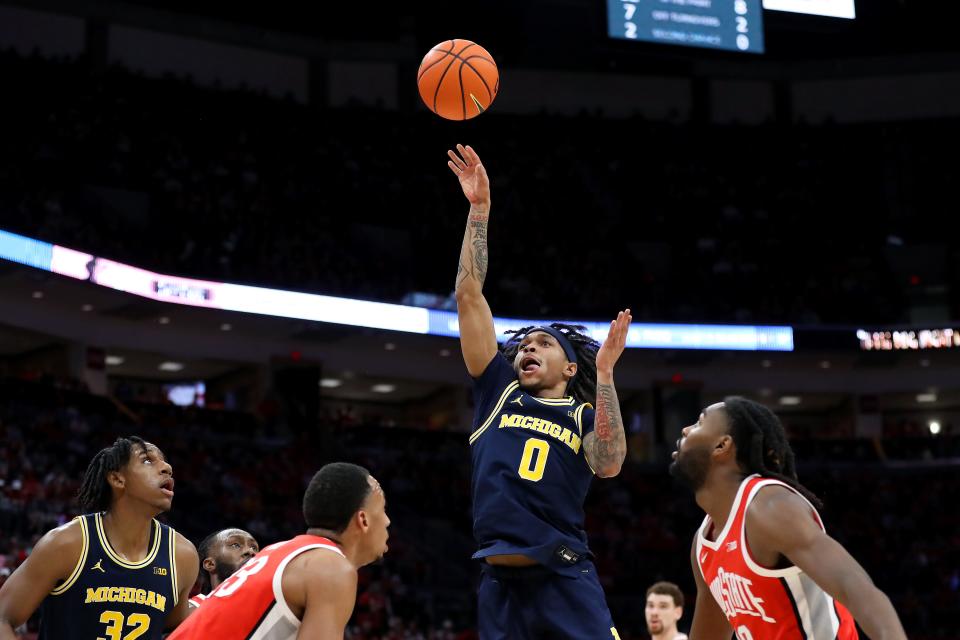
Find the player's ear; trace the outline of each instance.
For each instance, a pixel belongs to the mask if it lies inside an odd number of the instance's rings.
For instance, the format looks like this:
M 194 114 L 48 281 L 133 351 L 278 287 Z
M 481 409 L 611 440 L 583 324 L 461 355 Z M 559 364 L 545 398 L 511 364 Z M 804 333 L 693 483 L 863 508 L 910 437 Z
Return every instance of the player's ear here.
M 210 572 L 214 572 L 216 569 L 216 561 L 212 558 L 208 557 L 203 560 L 202 565 L 203 570 Z
M 578 368 L 578 364 L 571 362 L 567 362 L 565 366 L 563 371 L 565 380 L 569 380 L 575 376 L 577 372 Z
M 359 510 L 356 515 L 356 521 L 362 532 L 366 532 L 370 527 L 370 519 L 368 515 L 364 510 Z
M 724 435 L 718 439 L 713 451 L 713 454 L 717 456 L 728 456 L 735 455 L 735 449 L 733 439 L 730 435 Z
M 125 479 L 120 471 L 111 471 L 107 474 L 106 478 L 111 487 L 116 489 L 120 489 L 124 488 L 125 484 Z

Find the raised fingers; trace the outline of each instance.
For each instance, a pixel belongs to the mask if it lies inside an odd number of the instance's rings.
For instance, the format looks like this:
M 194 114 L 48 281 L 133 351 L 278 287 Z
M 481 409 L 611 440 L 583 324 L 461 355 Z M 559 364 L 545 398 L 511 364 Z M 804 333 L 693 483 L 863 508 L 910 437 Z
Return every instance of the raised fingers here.
M 625 342 L 630 325 L 632 321 L 632 316 L 631 311 L 628 307 L 623 313 L 620 323 L 621 325 L 622 336 Z
M 617 331 L 618 321 L 616 320 L 611 321 L 607 336 L 603 344 L 614 341 L 616 336 Z
M 618 344 L 625 346 L 630 324 L 632 320 L 631 310 L 629 308 L 619 312 L 617 318 L 612 322 L 611 331 L 611 337 L 615 338 Z
M 471 146 L 468 145 L 461 151 L 466 153 L 465 157 L 470 165 L 477 164 L 481 164 L 479 157 L 475 151 Z
M 448 150 L 448 155 L 451 160 L 447 163 L 453 165 L 457 170 L 462 171 L 466 169 L 467 165 L 464 161 L 457 153 L 452 150 Z M 460 146 L 458 144 L 458 149 Z

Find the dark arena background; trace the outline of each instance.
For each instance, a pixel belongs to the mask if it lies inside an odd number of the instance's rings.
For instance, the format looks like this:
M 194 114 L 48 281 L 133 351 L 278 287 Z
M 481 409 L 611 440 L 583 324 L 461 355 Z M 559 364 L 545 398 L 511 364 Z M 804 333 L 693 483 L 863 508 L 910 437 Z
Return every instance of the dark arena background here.
M 593 483 L 587 503 L 587 533 L 621 639 L 649 638 L 643 612 L 646 588 L 658 579 L 679 583 L 689 602 L 679 629 L 688 630 L 695 591 L 688 549 L 703 512 L 666 471 L 681 428 L 696 421 L 702 408 L 734 393 L 765 403 L 782 417 L 797 456 L 800 480 L 823 499 L 825 525 L 889 595 L 911 639 L 960 638 L 960 168 L 960 43 L 955 3 L 926 0 L 710 1 L 724 30 L 709 16 L 672 24 L 677 3 L 618 0 L 348 3 L 76 0 L 0 0 L 0 539 L 0 584 L 26 558 L 39 536 L 76 515 L 79 480 L 93 454 L 121 434 L 136 433 L 160 446 L 175 469 L 177 496 L 165 520 L 195 543 L 217 528 L 240 525 L 266 545 L 304 531 L 299 499 L 311 474 L 325 462 L 344 459 L 369 467 L 389 495 L 391 548 L 384 561 L 361 570 L 357 605 L 346 636 L 356 640 L 475 639 L 478 565 L 472 560 L 469 436 L 474 407 L 458 344 L 453 290 L 467 204 L 446 165 L 446 149 L 469 143 L 480 153 L 492 181 L 490 267 L 484 291 L 503 330 L 528 319 L 604 322 L 629 305 L 635 321 L 616 375 L 630 453 L 619 477 Z M 427 110 L 417 93 L 417 67 L 429 48 L 453 37 L 481 42 L 500 67 L 500 93 L 488 112 L 466 122 L 445 121 Z M 36 615 L 19 632 L 34 639 Z

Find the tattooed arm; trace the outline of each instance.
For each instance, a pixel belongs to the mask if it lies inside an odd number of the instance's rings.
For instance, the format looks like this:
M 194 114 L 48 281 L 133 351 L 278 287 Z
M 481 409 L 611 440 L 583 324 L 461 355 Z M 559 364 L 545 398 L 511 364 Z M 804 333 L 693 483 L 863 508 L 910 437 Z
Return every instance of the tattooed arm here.
M 617 319 L 612 322 L 606 339 L 597 354 L 597 391 L 595 407 L 594 430 L 585 436 L 583 443 L 586 458 L 591 467 L 599 477 L 613 477 L 619 473 L 626 454 L 626 441 L 622 417 L 613 379 L 614 366 L 625 348 L 627 334 L 632 317 L 629 309 L 618 313 Z
M 474 377 L 479 377 L 497 352 L 497 344 L 492 313 L 482 291 L 488 264 L 487 234 L 490 206 L 490 189 L 487 174 L 476 152 L 469 146 L 457 145 L 457 152 L 448 151 L 449 158 L 448 165 L 458 178 L 464 193 L 470 203 L 470 211 L 461 249 L 456 280 L 456 294 L 462 354 L 469 374 Z

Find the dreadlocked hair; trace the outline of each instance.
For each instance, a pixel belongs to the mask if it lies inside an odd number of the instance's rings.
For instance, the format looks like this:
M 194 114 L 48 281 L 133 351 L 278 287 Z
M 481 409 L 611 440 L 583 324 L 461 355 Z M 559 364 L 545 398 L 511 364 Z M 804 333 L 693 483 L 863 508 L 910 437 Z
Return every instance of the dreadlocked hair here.
M 112 445 L 101 450 L 93 457 L 86 470 L 77 497 L 80 508 L 85 513 L 101 512 L 109 509 L 112 501 L 112 491 L 107 479 L 108 473 L 118 471 L 127 464 L 134 449 L 146 450 L 146 442 L 140 438 L 135 436 L 119 437 Z
M 577 373 L 568 383 L 567 393 L 572 396 L 579 403 L 591 403 L 595 401 L 597 376 L 596 369 L 596 356 L 601 344 L 585 333 L 587 329 L 584 325 L 574 325 L 555 322 L 548 325 L 554 329 L 561 332 L 571 344 L 577 359 Z M 514 330 L 505 331 L 510 336 L 502 347 L 502 353 L 512 363 L 520 347 L 520 343 L 535 326 L 531 325 Z
M 823 506 L 819 498 L 800 483 L 796 472 L 795 457 L 786 435 L 785 429 L 777 416 L 766 406 L 741 397 L 733 396 L 724 399 L 725 410 L 729 418 L 731 435 L 737 448 L 737 461 L 746 473 L 775 479 L 783 482 L 793 488 L 820 510 Z

